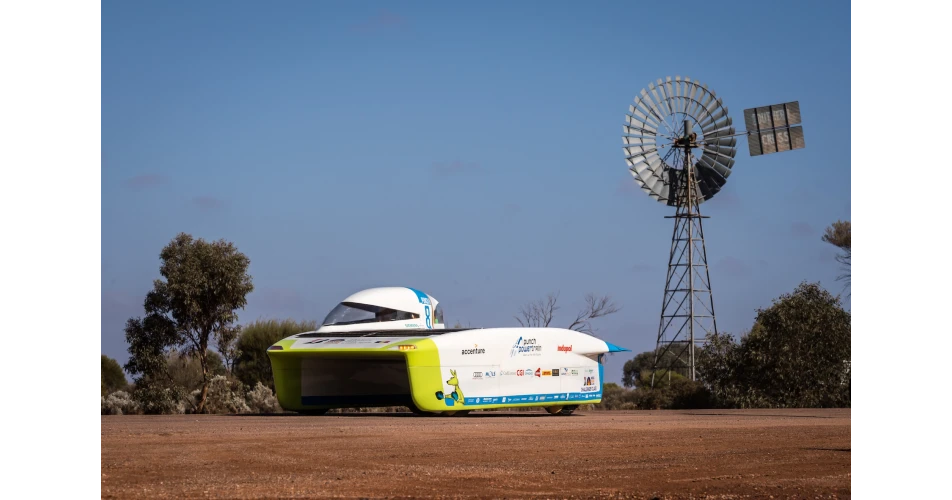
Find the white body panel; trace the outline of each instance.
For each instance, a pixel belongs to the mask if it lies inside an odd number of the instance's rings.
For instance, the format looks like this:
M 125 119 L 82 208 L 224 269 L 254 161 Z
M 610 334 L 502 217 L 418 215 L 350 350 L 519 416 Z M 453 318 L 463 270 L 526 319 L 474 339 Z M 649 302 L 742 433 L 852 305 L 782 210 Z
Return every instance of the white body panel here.
M 601 366 L 598 360 L 599 356 L 611 350 L 606 342 L 586 334 L 570 330 L 553 328 L 495 328 L 454 333 L 433 337 L 432 341 L 438 346 L 442 374 L 445 380 L 450 380 L 454 370 L 458 381 L 458 388 L 446 385 L 444 392 L 449 395 L 455 390 L 462 391 L 466 407 L 488 404 L 553 401 L 581 401 L 601 398 Z

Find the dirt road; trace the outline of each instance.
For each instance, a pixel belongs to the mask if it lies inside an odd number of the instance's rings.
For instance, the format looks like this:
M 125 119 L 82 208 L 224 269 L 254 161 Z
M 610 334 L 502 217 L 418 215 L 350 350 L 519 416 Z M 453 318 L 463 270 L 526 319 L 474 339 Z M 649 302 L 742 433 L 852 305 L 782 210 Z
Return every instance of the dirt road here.
M 474 413 L 467 417 L 431 418 L 399 414 L 351 414 L 317 417 L 291 415 L 269 416 L 103 416 L 101 422 L 102 497 L 107 498 L 159 498 L 470 497 L 495 498 L 536 497 L 730 498 L 747 497 L 849 498 L 851 489 L 851 418 L 848 410 L 810 410 L 585 412 L 564 418 L 540 413 Z

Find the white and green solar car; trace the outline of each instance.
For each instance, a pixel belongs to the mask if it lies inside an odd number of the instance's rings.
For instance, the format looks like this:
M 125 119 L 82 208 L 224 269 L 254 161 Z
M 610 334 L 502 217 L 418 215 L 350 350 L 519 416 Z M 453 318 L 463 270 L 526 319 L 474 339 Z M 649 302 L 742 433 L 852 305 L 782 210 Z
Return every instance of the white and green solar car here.
M 485 328 L 445 329 L 441 310 L 436 298 L 413 288 L 388 287 L 363 290 L 348 297 L 330 312 L 320 329 L 287 337 L 268 348 L 278 400 L 284 409 L 305 413 L 322 414 L 334 408 L 389 406 L 406 406 L 420 414 L 465 415 L 472 410 L 529 406 L 546 408 L 551 414 L 568 415 L 579 405 L 601 402 L 604 354 L 626 350 L 587 334 L 561 328 Z

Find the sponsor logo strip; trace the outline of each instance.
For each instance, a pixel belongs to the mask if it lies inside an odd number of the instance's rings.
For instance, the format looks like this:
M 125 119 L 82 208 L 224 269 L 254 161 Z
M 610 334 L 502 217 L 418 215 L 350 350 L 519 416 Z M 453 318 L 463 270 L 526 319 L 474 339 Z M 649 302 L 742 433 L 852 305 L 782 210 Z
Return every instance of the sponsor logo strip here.
M 581 393 L 576 392 L 572 393 L 536 394 L 505 396 L 473 397 L 466 397 L 464 405 L 471 406 L 498 404 L 508 404 L 527 403 L 546 402 L 550 401 L 557 402 L 582 401 L 594 399 L 601 399 L 603 393 Z

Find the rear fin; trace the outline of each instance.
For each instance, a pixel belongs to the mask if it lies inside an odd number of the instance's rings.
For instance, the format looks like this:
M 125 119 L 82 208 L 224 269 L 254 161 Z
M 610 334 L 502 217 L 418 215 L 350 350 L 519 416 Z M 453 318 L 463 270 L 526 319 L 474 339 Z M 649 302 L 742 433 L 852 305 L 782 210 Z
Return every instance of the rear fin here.
M 606 342 L 605 342 L 609 350 L 608 352 L 631 352 L 631 350 L 626 348 L 620 347 L 610 343 Z

